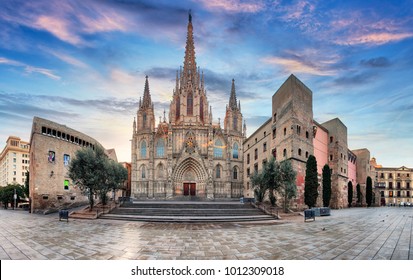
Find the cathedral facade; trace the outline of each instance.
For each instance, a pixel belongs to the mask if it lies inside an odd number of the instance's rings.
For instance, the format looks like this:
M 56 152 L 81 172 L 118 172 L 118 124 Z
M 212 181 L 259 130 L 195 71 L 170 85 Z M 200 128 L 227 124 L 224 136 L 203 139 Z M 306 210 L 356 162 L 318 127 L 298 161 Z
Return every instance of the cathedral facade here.
M 183 67 L 176 73 L 176 82 L 170 106 L 168 121 L 164 112 L 164 118 L 155 126 L 154 106 L 151 97 L 148 77 L 146 77 L 143 96 L 140 100 L 136 118 L 133 122 L 131 197 L 137 199 L 206 200 L 238 198 L 243 196 L 243 143 L 246 131 L 240 104 L 236 97 L 235 84 L 233 79 L 225 116 L 222 128 L 220 121 L 213 124 L 212 110 L 208 102 L 205 88 L 203 72 L 198 68 L 196 63 L 192 19 L 189 13 L 184 63 Z

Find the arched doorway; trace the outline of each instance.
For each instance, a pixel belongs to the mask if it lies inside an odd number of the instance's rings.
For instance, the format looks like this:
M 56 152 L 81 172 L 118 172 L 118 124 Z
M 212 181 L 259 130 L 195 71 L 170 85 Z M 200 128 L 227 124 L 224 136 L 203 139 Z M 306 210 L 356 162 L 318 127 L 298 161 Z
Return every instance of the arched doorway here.
M 206 170 L 199 161 L 192 157 L 187 157 L 179 163 L 174 171 L 172 176 L 173 182 L 173 196 L 178 197 L 202 198 L 206 198 L 207 174 Z

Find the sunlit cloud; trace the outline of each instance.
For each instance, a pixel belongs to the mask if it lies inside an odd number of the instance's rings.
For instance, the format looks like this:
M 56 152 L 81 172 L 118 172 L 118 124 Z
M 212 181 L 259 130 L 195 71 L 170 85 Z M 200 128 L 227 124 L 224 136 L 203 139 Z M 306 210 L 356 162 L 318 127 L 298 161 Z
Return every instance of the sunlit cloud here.
M 46 76 L 49 78 L 56 80 L 60 80 L 62 78 L 61 77 L 55 74 L 52 70 L 44 68 L 35 67 L 18 61 L 12 60 L 2 57 L 0 57 L 0 64 L 3 64 L 17 67 L 21 67 L 23 68 L 25 73 L 38 73 Z
M 374 33 L 359 35 L 352 37 L 345 38 L 336 40 L 336 43 L 342 45 L 359 45 L 357 44 L 364 45 L 381 45 L 389 43 L 397 42 L 409 38 L 413 38 L 413 33 L 392 33 L 383 32 L 379 33 Z
M 86 64 L 80 60 L 74 57 L 60 52 L 47 49 L 46 51 L 53 55 L 62 61 L 74 66 L 81 68 L 86 68 L 88 67 L 87 64 Z
M 253 1 L 231 0 L 224 1 L 218 0 L 201 0 L 202 4 L 208 9 L 216 11 L 221 11 L 223 10 L 227 12 L 234 13 L 255 13 L 264 9 L 264 4 L 259 1 Z
M 300 73 L 316 75 L 321 76 L 331 76 L 337 74 L 337 71 L 333 69 L 329 69 L 325 65 L 326 65 L 331 63 L 329 61 L 321 62 L 317 65 L 314 63 L 306 62 L 296 58 L 289 58 L 273 56 L 265 57 L 260 60 L 264 63 L 280 66 L 285 73 Z

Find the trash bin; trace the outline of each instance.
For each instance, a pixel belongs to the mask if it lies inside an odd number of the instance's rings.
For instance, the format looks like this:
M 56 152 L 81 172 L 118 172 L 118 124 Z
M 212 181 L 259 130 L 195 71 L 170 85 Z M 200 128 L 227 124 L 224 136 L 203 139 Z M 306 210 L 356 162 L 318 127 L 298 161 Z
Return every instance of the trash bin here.
M 308 220 L 313 219 L 311 220 L 315 221 L 315 210 L 313 209 L 306 209 L 308 210 L 304 210 L 304 221 L 306 222 Z
M 320 210 L 320 216 L 330 216 L 330 208 L 328 207 L 321 207 Z
M 69 215 L 69 211 L 67 210 L 59 210 L 59 221 L 61 221 L 61 219 L 66 219 L 67 223 L 68 221 Z

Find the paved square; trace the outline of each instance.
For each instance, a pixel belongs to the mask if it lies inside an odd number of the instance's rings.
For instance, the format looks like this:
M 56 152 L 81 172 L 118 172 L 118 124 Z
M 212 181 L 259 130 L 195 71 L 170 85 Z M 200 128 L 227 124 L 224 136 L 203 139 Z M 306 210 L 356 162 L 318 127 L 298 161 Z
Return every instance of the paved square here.
M 98 260 L 125 259 L 161 259 L 165 260 L 186 259 L 196 260 L 201 259 L 255 259 L 260 260 L 279 259 L 288 260 L 303 259 L 340 260 L 357 259 L 367 260 L 374 259 L 388 260 L 393 259 L 402 260 L 413 259 L 413 208 L 384 207 L 380 208 L 357 208 L 338 210 L 332 210 L 332 216 L 319 217 L 313 222 L 304 222 L 304 218 L 290 221 L 277 221 L 273 223 L 213 223 L 205 224 L 155 223 L 100 220 L 79 220 L 59 221 L 57 214 L 45 215 L 30 214 L 19 210 L 0 210 L 0 260 L 33 259 L 37 260 L 50 259 L 93 259 Z

